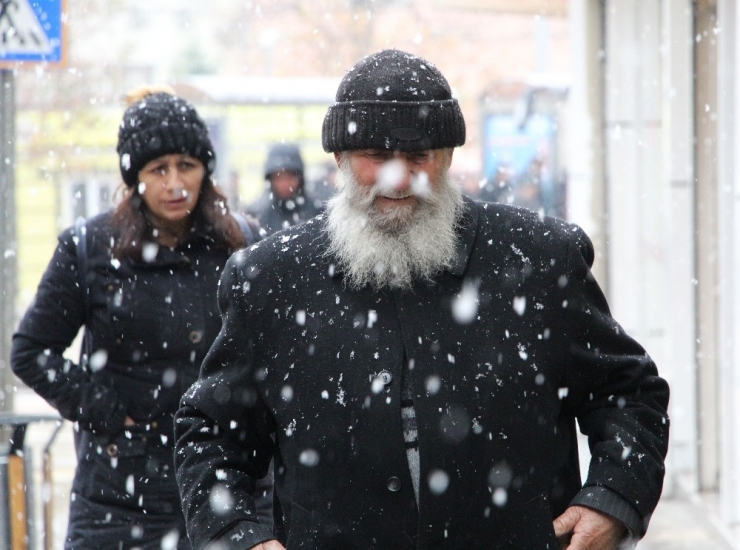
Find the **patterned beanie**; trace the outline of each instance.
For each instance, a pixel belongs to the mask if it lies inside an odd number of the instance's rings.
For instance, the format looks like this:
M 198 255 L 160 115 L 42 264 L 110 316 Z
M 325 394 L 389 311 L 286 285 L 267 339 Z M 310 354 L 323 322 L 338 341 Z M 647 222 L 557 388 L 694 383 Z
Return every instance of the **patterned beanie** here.
M 216 158 L 206 125 L 189 102 L 167 93 L 153 93 L 132 104 L 125 112 L 119 128 L 117 150 L 119 156 L 121 174 L 126 185 L 133 188 L 138 182 L 138 173 L 150 161 L 164 155 L 184 153 L 198 159 L 203 163 L 207 175 L 213 174 Z
M 422 58 L 399 50 L 384 50 L 360 60 L 344 77 L 338 87 L 335 103 L 329 107 L 323 122 L 322 144 L 326 153 L 362 149 L 380 149 L 406 151 L 415 151 L 461 146 L 465 141 L 465 122 L 457 100 L 453 99 L 448 82 L 436 67 Z

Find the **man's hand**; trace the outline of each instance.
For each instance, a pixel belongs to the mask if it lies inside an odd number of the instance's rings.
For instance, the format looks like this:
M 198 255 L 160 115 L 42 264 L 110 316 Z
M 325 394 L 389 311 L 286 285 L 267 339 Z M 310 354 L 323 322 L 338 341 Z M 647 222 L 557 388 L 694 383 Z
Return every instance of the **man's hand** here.
M 617 550 L 624 537 L 627 528 L 619 521 L 603 513 L 581 506 L 571 506 L 560 516 L 554 520 L 553 524 L 556 536 L 560 544 L 560 550 Z
M 270 540 L 265 542 L 264 542 L 250 548 L 250 550 L 286 550 L 277 540 Z

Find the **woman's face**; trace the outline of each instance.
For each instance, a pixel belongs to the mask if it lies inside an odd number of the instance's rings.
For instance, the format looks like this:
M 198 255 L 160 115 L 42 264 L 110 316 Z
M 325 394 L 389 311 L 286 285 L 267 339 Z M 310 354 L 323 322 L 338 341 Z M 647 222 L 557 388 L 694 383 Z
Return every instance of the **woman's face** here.
M 188 227 L 189 217 L 197 203 L 205 173 L 205 168 L 201 161 L 186 154 L 169 154 L 157 158 L 147 163 L 138 174 L 139 183 L 138 190 L 152 217 L 152 222 L 157 226 L 179 235 Z

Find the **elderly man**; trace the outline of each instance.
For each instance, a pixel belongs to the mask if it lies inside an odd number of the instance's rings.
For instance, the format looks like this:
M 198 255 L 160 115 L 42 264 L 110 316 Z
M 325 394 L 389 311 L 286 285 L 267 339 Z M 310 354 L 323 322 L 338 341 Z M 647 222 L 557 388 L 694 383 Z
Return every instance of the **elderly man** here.
M 231 258 L 219 283 L 223 328 L 203 365 L 199 381 L 183 397 L 176 425 L 177 471 L 190 537 L 195 547 L 281 549 L 275 535 L 259 523 L 254 511 L 254 486 L 275 456 L 275 487 L 284 514 L 286 546 L 291 549 L 616 549 L 624 540 L 642 536 L 661 492 L 668 431 L 668 387 L 643 349 L 615 321 L 590 271 L 594 251 L 587 236 L 576 226 L 519 208 L 466 200 L 447 177 L 454 149 L 465 142 L 465 124 L 460 110 L 441 71 L 420 57 L 387 49 L 361 60 L 345 75 L 323 124 L 323 145 L 338 161 L 342 186 L 324 215 L 274 236 Z M 587 480 L 580 481 L 575 421 L 589 438 L 592 457 Z

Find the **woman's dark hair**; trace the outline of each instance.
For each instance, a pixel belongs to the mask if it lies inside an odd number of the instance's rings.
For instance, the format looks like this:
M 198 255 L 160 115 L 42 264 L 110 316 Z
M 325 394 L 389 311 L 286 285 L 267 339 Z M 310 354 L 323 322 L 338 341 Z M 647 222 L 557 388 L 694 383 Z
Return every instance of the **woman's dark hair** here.
M 191 231 L 196 231 L 211 239 L 215 245 L 233 252 L 248 244 L 236 220 L 229 214 L 226 197 L 214 186 L 210 176 L 206 176 L 203 181 L 199 197 L 192 215 Z M 152 240 L 152 227 L 145 214 L 146 206 L 136 187 L 123 190 L 124 197 L 115 209 L 113 215 L 113 226 L 116 236 L 112 249 L 115 257 L 119 259 L 128 258 L 141 261 L 143 244 Z

